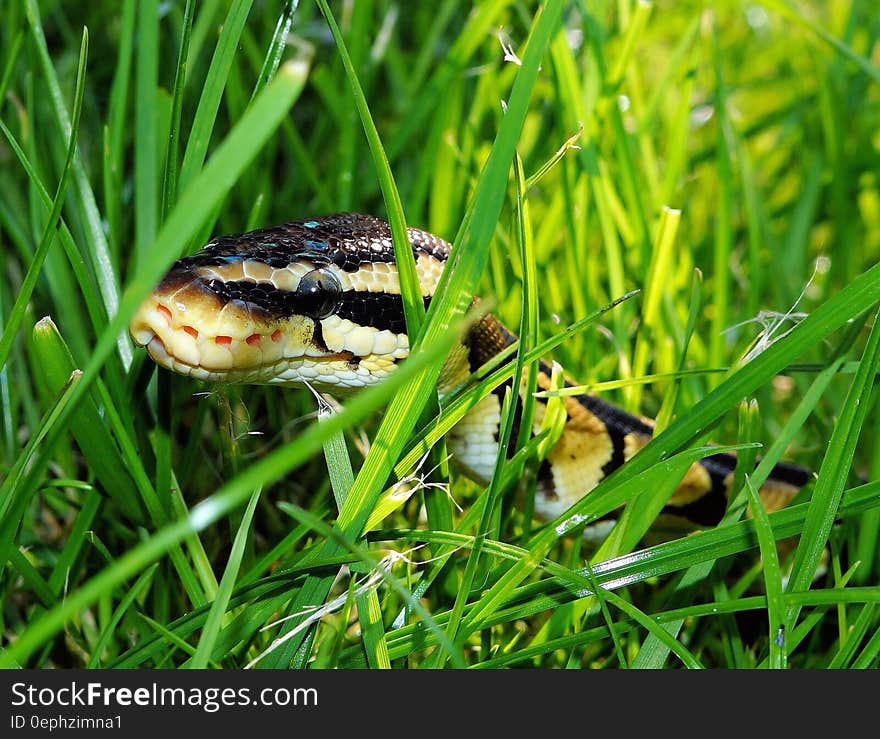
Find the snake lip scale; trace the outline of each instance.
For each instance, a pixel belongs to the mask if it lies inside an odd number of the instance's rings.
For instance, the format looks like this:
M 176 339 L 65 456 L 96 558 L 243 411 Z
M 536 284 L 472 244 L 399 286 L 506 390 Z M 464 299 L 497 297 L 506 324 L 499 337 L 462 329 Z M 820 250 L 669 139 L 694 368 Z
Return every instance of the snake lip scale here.
M 228 383 L 307 384 L 340 393 L 380 382 L 410 353 L 390 227 L 384 220 L 361 214 L 339 213 L 213 239 L 196 254 L 178 260 L 139 308 L 129 326 L 132 339 L 161 367 L 204 381 Z M 651 440 L 653 424 L 592 395 L 564 398 L 566 416 L 563 431 L 539 469 L 535 513 L 547 521 L 563 513 Z M 664 513 L 700 525 L 714 525 L 724 513 L 736 463 L 734 455 L 717 453 L 692 465 L 670 498 Z M 504 386 L 482 398 L 448 434 L 447 445 L 459 467 L 477 481 L 487 483 L 495 466 Z M 472 372 L 515 341 L 515 336 L 492 315 L 484 317 L 450 354 L 437 382 L 441 399 L 463 386 Z M 442 239 L 421 229 L 407 229 L 423 298 L 427 306 L 441 277 L 451 246 Z M 760 490 L 765 507 L 772 511 L 785 506 L 812 476 L 806 469 L 782 462 L 775 467 Z M 542 390 L 550 387 L 550 367 L 541 361 L 537 383 Z M 535 407 L 535 429 L 539 429 L 547 405 L 539 401 Z

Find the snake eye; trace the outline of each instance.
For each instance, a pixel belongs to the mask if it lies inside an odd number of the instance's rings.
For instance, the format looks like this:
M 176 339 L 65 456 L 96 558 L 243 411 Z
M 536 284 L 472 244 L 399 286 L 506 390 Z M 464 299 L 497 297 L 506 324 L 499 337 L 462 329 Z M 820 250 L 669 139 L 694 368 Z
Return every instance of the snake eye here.
M 317 319 L 325 318 L 334 312 L 338 306 L 341 290 L 340 282 L 333 272 L 324 268 L 317 268 L 303 275 L 295 292 L 298 306 L 304 314 Z

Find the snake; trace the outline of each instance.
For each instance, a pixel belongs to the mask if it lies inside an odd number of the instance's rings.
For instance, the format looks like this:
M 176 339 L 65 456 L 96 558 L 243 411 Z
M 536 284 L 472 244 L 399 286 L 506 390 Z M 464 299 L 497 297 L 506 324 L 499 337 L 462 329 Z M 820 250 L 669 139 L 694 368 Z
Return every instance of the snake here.
M 203 382 L 300 385 L 342 394 L 384 381 L 411 352 L 390 225 L 380 218 L 356 213 L 338 213 L 215 238 L 197 252 L 177 260 L 135 313 L 129 325 L 130 336 L 162 368 Z M 636 454 L 653 438 L 653 421 L 629 413 L 594 394 L 565 396 L 563 429 L 537 470 L 534 511 L 539 520 L 551 520 L 562 514 Z M 663 513 L 699 526 L 715 526 L 725 513 L 737 463 L 734 453 L 720 452 L 693 462 L 667 501 Z M 457 467 L 478 483 L 488 484 L 497 462 L 504 390 L 503 384 L 477 402 L 447 435 L 447 447 Z M 473 373 L 517 340 L 515 334 L 491 314 L 485 314 L 450 352 L 437 383 L 441 401 L 461 388 Z M 428 307 L 450 254 L 451 244 L 425 230 L 407 228 L 422 298 Z M 784 508 L 811 478 L 810 470 L 787 462 L 777 462 L 758 491 L 768 511 Z M 552 372 L 549 363 L 539 361 L 537 387 L 551 390 Z M 534 422 L 537 433 L 546 411 L 545 400 L 535 402 Z M 607 534 L 599 522 L 592 536 Z

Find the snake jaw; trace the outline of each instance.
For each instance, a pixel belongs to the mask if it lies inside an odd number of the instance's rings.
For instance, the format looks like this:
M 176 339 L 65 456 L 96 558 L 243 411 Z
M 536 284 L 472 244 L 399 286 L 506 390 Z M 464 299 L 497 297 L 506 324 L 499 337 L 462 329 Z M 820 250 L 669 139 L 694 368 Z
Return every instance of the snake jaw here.
M 130 323 L 129 330 L 132 338 L 137 345 L 145 347 L 153 360 L 164 368 L 201 379 L 217 380 L 229 373 L 235 373 L 248 380 L 248 373 L 283 358 L 285 354 L 291 356 L 304 353 L 305 347 L 298 346 L 291 326 L 280 327 L 255 320 L 246 305 L 222 304 L 197 284 L 190 284 L 172 294 L 157 290 L 141 306 Z
M 258 330 L 245 305 L 237 308 L 233 321 L 229 305 L 223 305 L 201 280 L 189 273 L 173 270 L 142 304 L 130 322 L 129 333 L 137 345 L 146 347 L 152 359 L 166 369 L 203 379 L 214 379 L 214 375 L 236 369 L 245 369 L 261 361 L 260 348 L 247 341 Z
M 135 343 L 146 348 L 151 358 L 161 367 L 199 380 L 230 383 L 295 384 L 308 383 L 342 389 L 372 384 L 393 371 L 397 361 L 408 355 L 407 336 L 360 326 L 333 316 L 323 320 L 297 315 L 281 319 L 261 320 L 260 310 L 241 301 L 223 302 L 212 292 L 208 281 L 191 274 L 185 279 L 171 274 L 141 305 L 129 325 L 129 332 Z

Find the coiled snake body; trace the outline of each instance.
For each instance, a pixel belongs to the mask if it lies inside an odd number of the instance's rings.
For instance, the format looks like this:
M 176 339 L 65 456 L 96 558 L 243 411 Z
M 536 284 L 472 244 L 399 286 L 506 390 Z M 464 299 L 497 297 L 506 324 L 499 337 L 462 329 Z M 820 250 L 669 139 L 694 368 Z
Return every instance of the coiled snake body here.
M 327 390 L 357 388 L 381 381 L 410 353 L 389 224 L 371 216 L 342 213 L 214 239 L 197 254 L 178 260 L 131 320 L 130 334 L 160 366 L 197 379 L 226 383 L 311 384 Z M 651 440 L 652 425 L 593 395 L 565 398 L 566 419 L 563 432 L 540 468 L 535 510 L 541 518 L 550 519 L 565 511 Z M 702 525 L 714 525 L 724 512 L 736 458 L 722 452 L 692 465 L 668 502 L 667 511 Z M 500 396 L 495 392 L 484 397 L 451 432 L 447 443 L 455 459 L 471 477 L 484 482 L 489 480 L 496 460 L 501 412 Z M 452 352 L 439 382 L 441 396 L 454 390 L 474 370 L 511 343 L 515 336 L 489 315 L 472 329 L 464 342 Z M 430 301 L 450 250 L 448 242 L 412 227 L 408 231 L 424 301 Z M 806 469 L 779 463 L 760 490 L 767 509 L 783 507 L 810 478 Z M 549 369 L 542 363 L 538 386 L 549 388 Z M 540 424 L 544 406 L 538 403 L 535 421 Z

